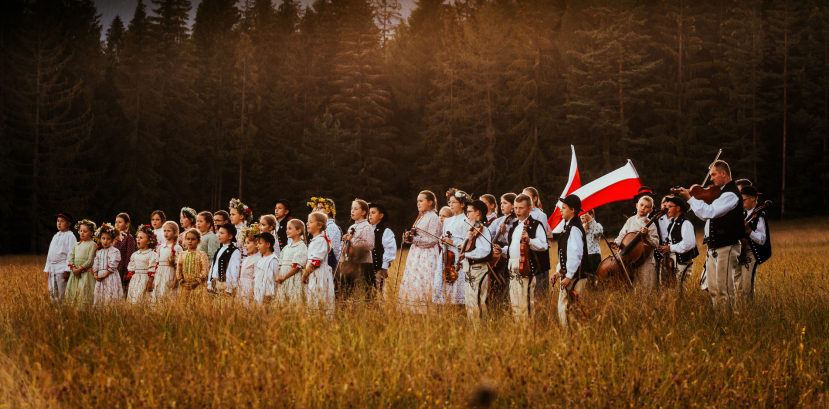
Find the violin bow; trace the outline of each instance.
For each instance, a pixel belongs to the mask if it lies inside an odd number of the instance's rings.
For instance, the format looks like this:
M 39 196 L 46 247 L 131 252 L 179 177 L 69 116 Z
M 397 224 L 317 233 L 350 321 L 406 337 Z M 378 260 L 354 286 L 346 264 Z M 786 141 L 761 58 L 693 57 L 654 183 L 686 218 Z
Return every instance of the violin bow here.
M 496 247 L 500 249 L 498 245 L 493 243 L 483 235 L 482 231 L 477 227 L 474 226 L 464 219 L 464 222 L 472 228 L 476 230 L 485 240 L 489 242 L 491 246 Z M 500 285 L 504 285 L 503 280 L 498 275 L 494 273 L 494 269 L 492 265 L 487 261 L 487 265 L 489 269 L 488 275 L 491 272 L 494 277 L 496 278 Z
M 497 244 L 492 243 L 492 241 L 484 236 L 482 232 L 482 229 L 471 224 L 466 220 L 462 220 L 473 229 L 477 231 L 491 246 L 495 246 L 499 248 L 501 247 L 496 245 Z
M 715 158 L 715 159 L 709 167 L 709 172 L 707 172 L 705 179 L 701 186 L 704 187 L 705 185 L 708 181 L 710 177 L 710 170 L 712 166 L 719 158 L 722 152 L 722 149 L 719 149 L 718 153 Z
M 430 233 L 424 230 L 417 227 L 414 228 L 414 230 L 419 231 L 427 235 L 440 241 L 442 240 L 441 238 Z M 441 243 L 458 250 L 460 250 L 456 245 L 450 244 Z

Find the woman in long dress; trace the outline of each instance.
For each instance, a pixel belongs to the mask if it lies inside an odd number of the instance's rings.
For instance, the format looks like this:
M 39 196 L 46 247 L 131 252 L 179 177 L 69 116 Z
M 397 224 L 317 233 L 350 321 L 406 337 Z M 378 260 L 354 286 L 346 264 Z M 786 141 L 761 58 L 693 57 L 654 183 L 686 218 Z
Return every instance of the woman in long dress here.
M 442 241 L 447 244 L 446 248 L 455 255 L 454 259 L 458 260 L 458 252 L 469 229 L 469 223 L 464 212 L 467 203 L 471 203 L 471 197 L 464 192 L 453 188 L 447 192 L 447 202 L 454 215 L 444 220 L 442 231 Z M 465 274 L 456 264 L 458 278 L 449 284 L 444 277 L 443 257 L 442 257 L 434 276 L 434 287 L 433 302 L 437 304 L 456 305 L 463 306 L 465 302 L 464 284 Z
M 420 232 L 416 229 L 422 230 L 436 237 L 440 237 L 442 226 L 436 210 L 436 196 L 430 191 L 423 191 L 418 195 L 417 204 L 419 215 L 413 227 L 413 234 L 404 236 L 404 241 L 411 244 L 400 285 L 398 304 L 398 308 L 402 311 L 418 313 L 427 313 L 428 304 L 432 299 L 433 288 L 432 283 L 434 274 L 440 263 L 439 240 L 431 236 Z

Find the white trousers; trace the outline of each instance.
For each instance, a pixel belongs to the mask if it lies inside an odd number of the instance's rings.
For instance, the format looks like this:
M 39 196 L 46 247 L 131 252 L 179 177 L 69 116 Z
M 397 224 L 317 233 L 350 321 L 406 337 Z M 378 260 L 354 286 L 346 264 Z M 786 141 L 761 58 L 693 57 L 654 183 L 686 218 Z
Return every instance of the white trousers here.
M 709 248 L 706 255 L 706 263 L 705 268 L 707 277 L 706 279 L 709 295 L 711 296 L 713 307 L 717 309 L 734 306 L 736 293 L 734 280 L 736 270 L 740 267 L 738 261 L 740 250 L 740 244 L 738 243 L 731 246 L 727 246 L 715 249 Z
M 567 289 L 560 285 L 558 305 L 558 314 L 562 328 L 567 328 L 568 310 L 571 309 L 570 300 Z M 569 287 L 577 293 L 580 299 L 584 296 L 586 288 L 587 279 L 581 279 L 573 285 L 573 283 L 569 283 Z M 573 314 L 570 315 L 575 319 Z
M 749 298 L 753 298 L 755 291 L 755 280 L 758 267 L 757 260 L 751 249 L 747 249 L 748 253 L 747 257 L 748 265 L 739 265 L 735 271 L 734 280 L 735 290 L 738 298 L 742 299 Z
M 66 290 L 67 282 L 63 277 L 63 273 L 48 273 L 48 288 L 51 300 L 54 302 L 61 302 L 64 296 Z
M 488 311 L 487 310 L 486 299 L 489 287 L 489 266 L 485 263 L 478 263 L 470 266 L 465 259 L 463 262 L 463 268 L 465 272 L 465 304 L 468 318 L 474 321 L 487 318 Z
M 509 287 L 510 300 L 513 317 L 517 320 L 526 323 L 527 319 L 534 314 L 534 293 L 536 285 L 536 281 L 535 277 L 524 277 L 519 274 L 520 259 L 516 258 L 511 258 L 508 263 L 509 279 L 510 280 Z

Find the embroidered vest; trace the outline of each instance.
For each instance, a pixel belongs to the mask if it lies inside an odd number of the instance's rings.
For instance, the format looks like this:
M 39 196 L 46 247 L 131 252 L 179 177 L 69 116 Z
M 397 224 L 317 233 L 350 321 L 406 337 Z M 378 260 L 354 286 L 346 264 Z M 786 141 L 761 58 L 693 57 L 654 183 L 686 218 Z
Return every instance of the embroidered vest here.
M 670 244 L 677 244 L 683 241 L 682 233 L 682 229 L 685 223 L 690 224 L 686 219 L 684 213 L 674 220 L 671 226 L 669 226 L 669 239 Z M 682 254 L 677 254 L 677 262 L 681 264 L 687 264 L 694 260 L 699 254 L 698 247 L 697 249 L 696 242 L 694 248 Z M 693 231 L 693 226 L 691 223 L 691 228 Z

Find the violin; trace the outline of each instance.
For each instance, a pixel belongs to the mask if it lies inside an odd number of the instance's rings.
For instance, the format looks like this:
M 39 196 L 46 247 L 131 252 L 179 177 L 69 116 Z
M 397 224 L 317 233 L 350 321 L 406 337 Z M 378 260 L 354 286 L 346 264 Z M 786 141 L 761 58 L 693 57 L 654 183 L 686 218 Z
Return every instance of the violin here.
M 738 260 L 740 264 L 746 266 L 749 264 L 748 259 L 749 237 L 744 237 L 739 240 L 741 245 L 740 256 L 739 254 Z M 772 202 L 769 200 L 767 200 L 761 205 L 756 206 L 752 215 L 745 222 L 746 226 L 758 216 L 760 212 L 764 211 L 772 206 Z
M 691 197 L 702 201 L 708 204 L 712 203 L 722 195 L 722 190 L 715 185 L 704 187 L 710 176 L 710 170 L 715 162 L 718 160 L 722 152 L 722 149 L 720 149 L 714 161 L 709 166 L 709 171 L 701 185 L 693 185 L 687 190 Z M 677 193 L 681 192 L 682 187 L 673 187 L 670 192 Z
M 623 237 L 619 252 L 604 259 L 599 265 L 596 271 L 596 275 L 600 281 L 605 281 L 612 280 L 620 282 L 624 282 L 623 278 L 627 277 L 627 282 L 632 285 L 632 281 L 633 277 L 630 277 L 628 272 L 630 268 L 635 268 L 641 266 L 646 260 L 648 255 L 652 254 L 653 247 L 647 240 L 643 239 L 641 231 L 628 233 Z M 661 209 L 654 214 L 650 221 L 646 224 L 645 228 L 648 228 L 668 211 L 665 209 Z
M 350 240 L 342 239 L 341 256 L 336 269 L 334 272 L 335 282 L 342 280 L 344 275 L 350 275 L 352 271 L 352 263 L 350 259 L 353 254 L 353 249 Z M 349 230 L 348 234 L 353 235 L 356 229 L 352 226 Z
M 442 243 L 443 249 L 443 262 L 444 266 L 443 270 L 444 280 L 447 283 L 453 283 L 457 280 L 458 276 L 456 265 L 456 257 L 454 253 L 449 250 L 449 245 Z M 451 239 L 452 235 L 451 232 L 446 231 L 446 237 Z
M 523 239 L 523 234 L 527 233 L 528 222 L 529 218 L 525 221 L 523 229 L 521 242 L 520 247 L 520 255 L 519 274 L 523 277 L 529 277 L 531 274 L 531 270 L 529 262 L 529 255 L 530 251 L 528 241 Z
M 665 287 L 670 288 L 674 288 L 676 285 L 676 264 L 674 259 L 670 257 L 671 256 L 667 254 L 663 256 L 661 261 L 662 283 Z

